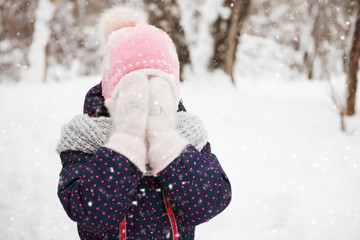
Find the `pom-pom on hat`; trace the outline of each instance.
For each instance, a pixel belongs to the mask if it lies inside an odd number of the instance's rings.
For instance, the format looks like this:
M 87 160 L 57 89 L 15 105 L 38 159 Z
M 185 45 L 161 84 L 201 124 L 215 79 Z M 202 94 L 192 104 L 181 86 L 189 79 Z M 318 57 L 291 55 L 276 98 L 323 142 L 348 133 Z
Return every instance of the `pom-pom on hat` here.
M 116 7 L 105 12 L 100 19 L 100 29 L 105 45 L 103 64 L 102 92 L 105 99 L 111 98 L 116 92 L 117 83 L 126 75 L 134 71 L 141 71 L 145 74 L 162 77 L 168 81 L 173 91 L 174 95 L 178 101 L 179 69 L 179 61 L 174 44 L 168 35 L 163 31 L 143 21 L 139 15 L 134 11 L 128 8 Z

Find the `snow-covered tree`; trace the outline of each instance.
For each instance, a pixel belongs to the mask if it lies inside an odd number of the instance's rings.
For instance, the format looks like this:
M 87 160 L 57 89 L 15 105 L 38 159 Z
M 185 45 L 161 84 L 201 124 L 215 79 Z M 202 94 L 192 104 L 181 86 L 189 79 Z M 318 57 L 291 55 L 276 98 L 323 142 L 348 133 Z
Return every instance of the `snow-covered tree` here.
M 239 37 L 242 26 L 245 19 L 248 14 L 250 4 L 250 0 L 241 0 L 236 1 L 232 0 L 225 0 L 223 3 L 223 8 L 215 22 L 212 25 L 212 33 L 214 40 L 213 56 L 211 60 L 209 65 L 211 69 L 222 68 L 231 78 L 234 83 L 233 70 L 236 59 L 236 52 L 239 41 Z
M 49 44 L 49 74 L 53 77 L 62 79 L 67 77 L 63 73 L 71 72 L 76 75 L 91 75 L 100 73 L 101 69 L 102 49 L 100 46 L 99 35 L 98 31 L 96 27 L 98 23 L 98 17 L 102 10 L 111 6 L 112 2 L 108 1 L 65 0 L 58 4 L 53 17 L 50 23 L 51 33 Z
M 35 30 L 33 34 L 33 38 L 28 57 L 29 61 L 30 61 L 29 70 L 26 74 L 28 79 L 33 82 L 37 82 L 46 81 L 47 73 L 48 61 L 47 63 L 49 41 L 50 31 L 49 26 L 49 22 L 52 17 L 55 7 L 55 3 L 48 0 L 39 0 L 38 9 L 37 7 L 36 13 Z
M 28 58 L 29 48 L 32 42 L 34 29 L 35 15 L 35 11 L 38 4 L 37 0 L 30 1 L 16 0 L 10 1 L 4 0 L 0 0 L 0 78 L 0 82 L 15 81 L 19 81 L 24 71 L 28 68 L 30 63 Z
M 347 107 L 346 114 L 349 115 L 354 115 L 355 113 L 355 103 L 357 88 L 358 81 L 357 76 L 359 68 L 360 48 L 360 1 L 358 1 L 357 5 L 358 11 L 357 9 L 357 14 L 354 33 L 353 36 L 352 46 L 351 48 L 348 67 L 347 72 Z

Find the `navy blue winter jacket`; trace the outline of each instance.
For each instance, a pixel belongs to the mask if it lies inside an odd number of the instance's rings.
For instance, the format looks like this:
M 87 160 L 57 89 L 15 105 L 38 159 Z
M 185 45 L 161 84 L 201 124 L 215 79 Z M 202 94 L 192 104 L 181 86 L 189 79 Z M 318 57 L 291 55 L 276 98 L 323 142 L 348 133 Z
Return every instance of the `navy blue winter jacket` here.
M 200 152 L 190 145 L 169 165 L 156 176 L 143 176 L 139 169 L 123 155 L 105 147 L 100 147 L 94 155 L 78 151 L 65 151 L 60 154 L 62 165 L 58 190 L 58 195 L 63 206 L 69 217 L 78 224 L 78 231 L 81 239 L 85 240 L 102 239 L 129 239 L 154 240 L 166 239 L 189 240 L 194 239 L 195 226 L 209 220 L 224 210 L 231 201 L 231 185 L 216 157 L 211 151 L 210 145 L 208 142 Z M 84 107 L 84 113 L 94 117 L 98 106 L 103 105 L 104 100 L 102 96 L 101 83 L 91 89 L 86 95 Z M 179 111 L 185 111 L 183 105 L 179 102 Z

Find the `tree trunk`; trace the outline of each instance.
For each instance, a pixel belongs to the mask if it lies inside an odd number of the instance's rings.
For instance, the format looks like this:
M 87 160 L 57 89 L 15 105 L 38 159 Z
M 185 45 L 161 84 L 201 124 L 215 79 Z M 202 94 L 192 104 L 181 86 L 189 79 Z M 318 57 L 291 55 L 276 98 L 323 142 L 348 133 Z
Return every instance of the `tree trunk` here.
M 235 63 L 236 57 L 236 51 L 237 49 L 240 32 L 242 26 L 243 20 L 247 14 L 250 1 L 251 0 L 246 0 L 242 1 L 235 1 L 233 7 L 231 15 L 230 22 L 228 41 L 228 46 L 225 55 L 224 71 L 231 77 L 233 83 L 235 83 L 233 76 L 233 68 Z
M 244 20 L 247 15 L 250 3 L 250 0 L 226 0 L 224 3 L 225 6 L 231 8 L 231 13 L 229 19 L 223 19 L 220 15 L 213 25 L 212 32 L 214 36 L 214 53 L 209 67 L 212 69 L 218 68 L 222 68 L 231 78 L 234 84 L 233 70 L 236 58 L 236 52 L 238 44 L 241 28 Z
M 46 65 L 48 54 L 48 47 L 46 47 L 49 41 L 50 33 L 49 22 L 53 15 L 55 8 L 51 1 L 47 0 L 39 0 L 38 7 L 36 11 L 36 15 L 35 30 L 33 34 L 33 40 L 30 48 L 28 57 L 30 62 L 30 66 L 26 74 L 35 82 L 46 82 L 47 72 L 47 65 Z M 45 11 L 48 14 L 44 14 Z
M 313 79 L 314 75 L 314 68 L 315 60 L 318 54 L 317 47 L 319 47 L 319 44 L 321 32 L 319 28 L 319 18 L 320 20 L 319 11 L 319 3 L 315 2 L 310 2 L 308 7 L 306 16 L 307 20 L 300 32 L 301 33 L 299 37 L 301 42 L 300 45 L 300 51 L 303 51 L 303 61 L 300 67 L 301 71 L 305 72 L 308 78 L 309 79 Z
M 147 11 L 149 15 L 149 23 L 167 32 L 173 41 L 176 47 L 179 59 L 180 65 L 180 75 L 182 72 L 184 64 L 190 64 L 190 54 L 183 29 L 180 23 L 181 16 L 180 15 L 180 11 L 178 6 L 176 0 L 166 0 L 160 1 L 144 0 L 145 6 Z M 181 80 L 183 78 L 180 76 Z
M 347 80 L 347 105 L 346 114 L 350 116 L 355 114 L 355 102 L 356 98 L 357 80 L 357 75 L 359 66 L 360 48 L 360 0 L 358 2 L 358 11 L 356 24 L 353 39 L 352 46 L 350 54 L 350 60 L 348 69 Z

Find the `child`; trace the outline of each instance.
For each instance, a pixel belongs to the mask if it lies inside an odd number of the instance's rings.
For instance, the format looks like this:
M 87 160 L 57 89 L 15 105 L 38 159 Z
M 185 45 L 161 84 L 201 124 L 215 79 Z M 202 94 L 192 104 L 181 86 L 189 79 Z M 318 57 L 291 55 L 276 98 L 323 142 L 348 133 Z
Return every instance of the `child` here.
M 60 176 L 58 195 L 65 210 L 70 218 L 77 222 L 80 239 L 168 239 L 187 240 L 194 239 L 195 226 L 211 219 L 227 207 L 231 199 L 231 190 L 230 183 L 214 154 L 212 154 L 202 122 L 197 117 L 186 112 L 179 98 L 179 62 L 173 42 L 163 31 L 141 21 L 139 16 L 131 10 L 122 8 L 114 8 L 104 14 L 101 23 L 101 28 L 106 44 L 102 82 L 91 89 L 86 96 L 84 107 L 84 114 L 76 117 L 63 127 L 61 138 L 57 147 L 63 166 Z

